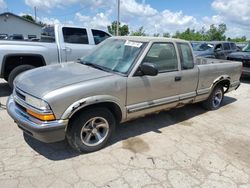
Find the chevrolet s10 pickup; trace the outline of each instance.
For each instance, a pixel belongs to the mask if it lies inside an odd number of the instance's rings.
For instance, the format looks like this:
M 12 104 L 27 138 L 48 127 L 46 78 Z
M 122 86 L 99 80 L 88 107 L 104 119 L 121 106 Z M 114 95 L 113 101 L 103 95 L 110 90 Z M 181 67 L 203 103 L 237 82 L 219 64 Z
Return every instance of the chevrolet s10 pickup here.
M 186 104 L 201 102 L 206 109 L 214 110 L 220 107 L 225 93 L 239 88 L 242 65 L 241 62 L 200 58 L 194 58 L 190 43 L 184 40 L 147 37 L 111 37 L 99 45 L 91 53 L 74 63 L 65 63 L 43 67 L 28 71 L 15 78 L 13 94 L 8 98 L 7 109 L 9 114 L 24 133 L 46 143 L 60 141 L 66 139 L 73 148 L 80 152 L 91 152 L 101 149 L 107 144 L 115 130 L 116 125 L 151 113 L 182 106 Z

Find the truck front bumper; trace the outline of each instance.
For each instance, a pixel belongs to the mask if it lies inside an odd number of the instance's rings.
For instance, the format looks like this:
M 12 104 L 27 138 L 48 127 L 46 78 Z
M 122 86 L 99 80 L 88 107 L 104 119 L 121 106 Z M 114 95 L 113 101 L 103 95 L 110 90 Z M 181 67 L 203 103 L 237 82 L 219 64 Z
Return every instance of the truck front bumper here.
M 21 129 L 27 134 L 31 136 L 40 141 L 47 143 L 55 142 L 64 140 L 65 138 L 65 131 L 68 124 L 68 120 L 62 120 L 48 121 L 46 122 L 38 120 L 37 119 L 32 117 L 18 107 L 15 102 L 13 98 L 13 96 L 10 96 L 7 103 L 7 110 L 9 115 L 13 118 L 15 122 L 18 126 Z

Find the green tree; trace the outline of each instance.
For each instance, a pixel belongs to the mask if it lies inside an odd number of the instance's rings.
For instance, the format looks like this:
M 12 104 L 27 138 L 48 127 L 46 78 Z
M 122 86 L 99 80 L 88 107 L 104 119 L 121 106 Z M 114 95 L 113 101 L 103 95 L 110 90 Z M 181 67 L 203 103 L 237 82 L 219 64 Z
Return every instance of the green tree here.
M 226 33 L 227 28 L 226 24 L 223 23 L 221 24 L 217 27 L 213 24 L 210 26 L 210 28 L 207 33 L 208 37 L 209 40 L 212 41 L 219 41 L 226 40 L 225 31 Z
M 142 25 L 139 29 L 131 33 L 131 36 L 146 36 L 145 31 L 143 26 Z
M 238 42 L 247 42 L 247 40 L 246 36 L 241 36 L 243 37 L 230 38 L 226 39 L 229 41 Z
M 167 33 L 163 33 L 163 37 L 170 38 L 170 33 L 166 32 Z
M 119 24 L 119 35 L 121 36 L 125 36 L 129 34 L 129 29 L 128 25 L 122 25 L 122 27 L 120 22 Z M 113 34 L 111 35 L 116 35 L 117 23 L 116 21 L 113 21 L 111 25 L 107 26 L 109 33 Z
M 26 14 L 27 15 L 24 15 L 21 17 L 32 22 L 35 22 L 34 18 L 30 15 Z

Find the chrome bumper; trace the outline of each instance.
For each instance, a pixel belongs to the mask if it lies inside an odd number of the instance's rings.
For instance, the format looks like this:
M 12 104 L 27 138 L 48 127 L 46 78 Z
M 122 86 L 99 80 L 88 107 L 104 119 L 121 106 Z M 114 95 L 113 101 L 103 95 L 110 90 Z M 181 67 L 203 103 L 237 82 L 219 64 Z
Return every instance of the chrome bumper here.
M 68 120 L 59 120 L 44 122 L 32 117 L 17 107 L 14 100 L 12 95 L 8 98 L 7 105 L 7 111 L 9 115 L 13 118 L 15 122 L 18 126 L 21 129 L 27 134 L 35 138 L 36 139 L 46 143 L 48 143 L 60 141 L 65 139 L 65 130 L 68 123 Z

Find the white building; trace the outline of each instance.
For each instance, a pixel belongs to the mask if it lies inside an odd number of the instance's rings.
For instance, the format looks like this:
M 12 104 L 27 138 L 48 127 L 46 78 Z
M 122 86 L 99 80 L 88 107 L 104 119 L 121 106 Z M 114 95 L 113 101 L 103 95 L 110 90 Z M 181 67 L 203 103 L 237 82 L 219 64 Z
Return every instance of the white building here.
M 38 24 L 28 20 L 9 12 L 5 12 L 5 13 L 0 14 L 0 35 L 5 34 L 6 34 L 9 36 L 16 34 L 22 34 L 25 39 L 37 37 L 40 37 L 42 25 Z

